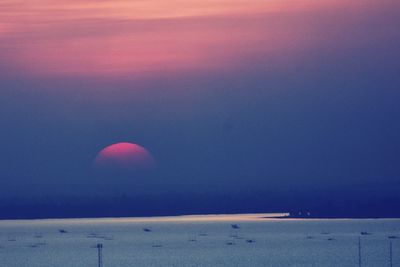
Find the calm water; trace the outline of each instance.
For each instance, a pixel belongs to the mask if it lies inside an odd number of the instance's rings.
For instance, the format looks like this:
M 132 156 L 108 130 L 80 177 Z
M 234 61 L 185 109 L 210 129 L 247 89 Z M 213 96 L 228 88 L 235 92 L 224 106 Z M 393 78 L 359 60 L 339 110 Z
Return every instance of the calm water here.
M 389 266 L 389 240 L 393 242 L 393 266 L 400 266 L 400 239 L 388 239 L 388 236 L 400 236 L 400 219 L 358 220 L 353 219 L 333 220 L 309 220 L 261 219 L 259 215 L 237 215 L 233 216 L 202 216 L 151 218 L 33 220 L 15 221 L 0 221 L 0 266 L 15 267 L 29 266 L 33 267 L 62 266 L 81 267 L 97 266 L 97 249 L 93 247 L 99 243 L 103 244 L 103 254 L 104 266 L 269 266 L 358 266 L 358 237 L 361 236 L 363 266 Z M 230 224 L 237 224 L 240 229 L 234 229 Z M 60 233 L 61 228 L 67 233 Z M 369 234 L 361 235 L 362 231 Z

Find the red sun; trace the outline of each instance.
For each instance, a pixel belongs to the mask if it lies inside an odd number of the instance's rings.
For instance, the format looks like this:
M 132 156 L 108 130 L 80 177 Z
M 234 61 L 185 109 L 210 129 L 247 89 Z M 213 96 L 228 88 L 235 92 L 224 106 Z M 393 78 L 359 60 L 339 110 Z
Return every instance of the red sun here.
M 153 169 L 155 166 L 155 161 L 153 157 L 150 152 L 143 147 L 139 145 L 131 143 L 122 142 L 122 143 L 113 144 L 101 150 L 96 157 L 95 162 L 95 166 L 98 168 L 113 169 L 125 171 L 125 170 L 140 171 L 147 171 Z

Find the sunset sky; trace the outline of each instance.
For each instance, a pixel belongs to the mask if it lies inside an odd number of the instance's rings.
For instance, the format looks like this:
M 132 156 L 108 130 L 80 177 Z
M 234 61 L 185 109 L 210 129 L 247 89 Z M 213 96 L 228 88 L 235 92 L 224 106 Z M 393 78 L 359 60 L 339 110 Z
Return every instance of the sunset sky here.
M 121 192 L 129 195 L 158 194 L 169 192 L 225 193 L 317 191 L 332 189 L 369 194 L 396 195 L 400 189 L 400 2 L 393 0 L 325 0 L 173 0 L 169 1 L 109 0 L 94 1 L 72 0 L 0 0 L 0 194 L 7 197 L 73 195 L 104 195 Z M 141 145 L 151 153 L 157 164 L 152 172 L 142 177 L 99 179 L 93 169 L 93 163 L 100 150 L 118 142 L 129 142 Z

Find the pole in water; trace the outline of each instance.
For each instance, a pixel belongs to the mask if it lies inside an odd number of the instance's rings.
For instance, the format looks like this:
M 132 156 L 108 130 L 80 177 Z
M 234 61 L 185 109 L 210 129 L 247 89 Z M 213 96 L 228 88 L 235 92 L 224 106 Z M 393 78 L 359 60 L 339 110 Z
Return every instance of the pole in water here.
M 392 245 L 392 241 L 390 241 L 390 267 L 393 267 L 393 260 Z
M 362 265 L 361 250 L 361 239 L 359 236 L 358 241 L 358 259 L 359 267 L 363 266 Z
M 103 266 L 102 255 L 102 248 L 103 246 L 100 242 L 98 245 L 97 243 L 98 255 L 98 267 L 102 267 Z

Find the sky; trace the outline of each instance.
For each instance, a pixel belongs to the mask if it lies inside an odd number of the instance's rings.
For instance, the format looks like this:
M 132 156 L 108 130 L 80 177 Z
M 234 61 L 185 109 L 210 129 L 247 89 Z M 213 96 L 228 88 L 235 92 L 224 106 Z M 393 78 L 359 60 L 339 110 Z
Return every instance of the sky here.
M 400 5 L 399 1 L 301 0 L 170 0 L 129 1 L 121 0 L 84 1 L 80 0 L 0 0 L 0 193 L 3 197 L 77 195 L 96 195 L 125 194 L 129 195 L 178 193 L 242 194 L 250 192 L 321 192 L 332 189 L 348 192 L 366 192 L 383 196 L 396 195 L 400 188 L 400 30 Z M 130 142 L 146 147 L 158 164 L 152 172 L 132 177 L 99 177 L 93 166 L 97 154 L 105 147 L 118 142 Z

